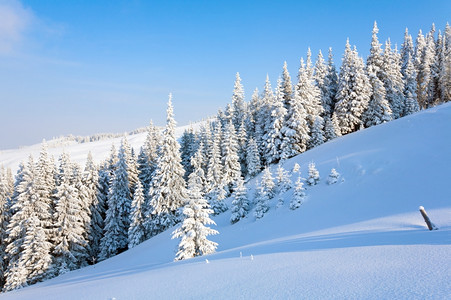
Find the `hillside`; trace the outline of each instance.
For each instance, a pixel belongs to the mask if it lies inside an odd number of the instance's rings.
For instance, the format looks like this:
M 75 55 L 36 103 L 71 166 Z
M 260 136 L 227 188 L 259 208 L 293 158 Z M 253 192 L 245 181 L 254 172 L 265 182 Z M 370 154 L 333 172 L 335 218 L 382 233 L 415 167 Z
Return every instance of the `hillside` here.
M 307 199 L 299 209 L 292 211 L 287 207 L 292 194 L 291 190 L 284 194 L 284 206 L 276 210 L 277 197 L 271 201 L 270 211 L 259 221 L 251 215 L 234 225 L 229 225 L 230 211 L 215 218 L 220 234 L 211 238 L 219 244 L 217 254 L 173 263 L 177 240 L 171 240 L 171 229 L 124 253 L 93 266 L 71 272 L 28 288 L 0 295 L 4 299 L 213 299 L 302 299 L 446 299 L 451 289 L 451 186 L 449 182 L 451 135 L 451 104 L 446 104 L 389 123 L 363 130 L 329 142 L 286 161 L 283 168 L 291 170 L 295 163 L 301 164 L 301 174 L 307 178 L 308 162 L 315 162 L 321 176 L 320 184 L 306 189 Z M 99 154 L 109 150 L 110 143 L 101 151 L 98 143 L 68 146 L 67 151 L 80 153 L 95 149 Z M 432 220 L 440 229 L 436 231 L 428 231 L 417 208 L 424 205 Z M 344 179 L 334 185 L 326 185 L 326 179 L 331 169 L 335 167 Z M 256 177 L 247 184 L 250 197 L 254 195 Z M 2 152 L 0 161 L 12 164 Z

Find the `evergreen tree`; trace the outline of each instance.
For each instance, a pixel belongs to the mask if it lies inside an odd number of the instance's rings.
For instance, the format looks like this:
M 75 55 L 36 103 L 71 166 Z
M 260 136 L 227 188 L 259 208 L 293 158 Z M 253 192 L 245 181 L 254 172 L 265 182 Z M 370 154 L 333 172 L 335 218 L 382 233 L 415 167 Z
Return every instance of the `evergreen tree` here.
M 280 164 L 278 164 L 276 176 L 276 189 L 280 194 L 284 193 L 290 189 L 292 184 L 290 177 L 289 172 L 284 169 Z
M 292 100 L 291 99 L 293 95 L 293 89 L 291 81 L 291 78 L 287 68 L 287 64 L 285 60 L 282 75 L 282 90 L 281 88 L 282 94 L 283 102 L 285 109 L 285 111 L 290 111 L 291 109 L 291 104 Z
M 180 157 L 179 146 L 175 137 L 175 129 L 176 123 L 174 119 L 172 103 L 172 95 L 169 95 L 167 114 L 167 124 L 163 134 L 163 139 L 160 148 L 157 166 L 154 172 L 153 180 L 149 192 L 149 196 L 151 203 L 152 210 L 151 215 L 145 218 L 151 222 L 146 222 L 146 228 L 149 236 L 153 236 L 163 231 L 179 222 L 180 218 L 179 211 L 183 204 L 184 199 L 186 199 L 186 191 L 185 182 L 183 178 L 184 172 Z
M 239 126 L 239 131 L 237 135 L 238 149 L 237 153 L 239 158 L 239 162 L 241 167 L 241 174 L 244 178 L 247 174 L 247 169 L 248 169 L 246 160 L 247 152 L 247 136 L 246 127 L 243 120 L 240 127 Z
M 272 106 L 275 100 L 271 84 L 269 80 L 269 76 L 267 75 L 263 93 L 260 98 L 261 102 L 256 121 L 256 134 L 255 138 L 257 143 L 260 155 L 261 160 L 263 164 L 267 164 L 266 157 L 266 150 L 269 146 L 267 139 L 267 121 L 268 117 L 271 113 Z
M 285 160 L 305 151 L 307 147 L 307 145 L 309 138 L 309 129 L 307 121 L 307 114 L 305 109 L 302 103 L 300 98 L 299 93 L 295 92 L 291 102 L 291 110 L 287 112 L 287 116 L 284 125 L 281 130 L 283 137 L 284 137 L 281 148 L 282 150 L 281 159 Z
M 128 177 L 128 171 L 126 152 L 123 140 L 119 151 L 118 160 L 110 188 L 107 201 L 108 207 L 106 213 L 104 232 L 104 236 L 101 240 L 101 252 L 99 256 L 100 261 L 113 256 L 127 249 L 128 243 L 128 230 L 130 226 L 130 210 L 131 202 Z
M 351 50 L 351 48 L 348 39 L 346 46 L 342 64 L 340 70 L 339 82 L 337 96 L 338 101 L 335 107 L 335 116 L 337 119 L 342 134 L 350 133 L 359 130 L 363 124 L 362 119 L 362 114 L 367 108 L 370 97 L 370 86 L 368 78 L 364 71 L 364 65 L 362 60 L 358 55 L 356 50 Z
M 417 100 L 416 90 L 417 88 L 417 84 L 416 80 L 417 76 L 416 71 L 414 66 L 413 57 L 411 57 L 407 53 L 407 62 L 406 67 L 404 73 L 404 78 L 403 78 L 405 85 L 404 93 L 405 97 L 405 104 L 404 111 L 403 115 L 409 115 L 418 111 L 419 111 L 419 106 Z
M 269 103 L 269 112 L 270 114 L 266 116 L 265 137 L 264 138 L 266 141 L 266 146 L 264 154 L 265 161 L 269 164 L 279 161 L 282 150 L 281 148 L 283 140 L 283 136 L 281 130 L 282 129 L 286 113 L 286 110 L 284 106 L 283 91 L 282 81 L 279 79 L 276 91 L 276 95 L 273 103 Z
M 324 131 L 324 137 L 325 141 L 328 141 L 336 138 L 337 137 L 337 133 L 335 132 L 339 131 L 339 129 L 335 127 L 334 123 L 333 123 L 331 118 L 328 116 L 327 116 L 323 119 L 325 120 Z
M 307 121 L 310 131 L 312 130 L 314 123 L 317 118 L 321 118 L 321 123 L 323 118 L 319 117 L 323 114 L 324 110 L 321 104 L 320 91 L 315 85 L 310 74 L 311 71 L 308 66 L 304 66 L 303 59 L 301 59 L 301 65 L 299 71 L 298 78 L 299 80 L 295 91 L 298 96 L 300 101 L 304 107 L 307 117 Z
M 442 64 L 441 63 L 439 86 L 444 103 L 445 102 L 451 101 L 451 26 L 447 23 L 443 36 L 441 56 Z
M 338 183 L 338 180 L 340 176 L 340 175 L 336 170 L 334 167 L 332 170 L 331 168 L 331 173 L 329 174 L 327 183 L 330 184 L 328 185 L 335 184 L 337 181 Z
M 256 201 L 256 207 L 254 212 L 254 216 L 258 219 L 262 218 L 267 211 L 269 210 L 269 206 L 268 201 L 274 197 L 275 193 L 275 186 L 273 178 L 269 168 L 267 167 L 263 173 L 262 180 L 258 188 L 258 195 Z
M 243 87 L 241 83 L 241 79 L 239 74 L 237 71 L 236 76 L 236 78 L 234 86 L 234 89 L 232 97 L 232 102 L 233 112 L 232 121 L 234 126 L 237 130 L 241 130 L 241 125 L 244 121 L 246 116 L 246 106 L 244 98 L 244 91 Z
M 93 161 L 91 151 L 88 155 L 85 168 L 83 174 L 83 187 L 86 191 L 86 202 L 84 206 L 86 210 L 86 214 L 89 218 L 87 219 L 88 223 L 84 225 L 85 238 L 88 242 L 88 261 L 95 264 L 100 248 L 100 241 L 103 234 L 103 217 L 105 212 L 104 208 L 105 196 L 103 193 L 103 189 L 108 189 L 108 187 L 102 187 L 102 191 L 99 191 L 100 180 L 99 175 L 100 171 Z
M 241 219 L 246 217 L 249 212 L 250 208 L 250 204 L 247 195 L 247 190 L 244 184 L 244 180 L 240 177 L 235 183 L 232 205 L 231 209 L 232 213 L 230 221 L 233 224 L 237 222 Z
M 19 176 L 15 194 L 16 197 L 12 208 L 13 214 L 7 228 L 7 236 L 6 257 L 8 264 L 5 274 L 6 280 L 3 290 L 8 291 L 38 282 L 48 277 L 51 261 L 50 249 L 51 245 L 47 240 L 43 220 L 49 219 L 49 207 L 45 200 L 39 196 L 37 186 L 44 184 L 43 177 L 37 176 L 34 161 L 30 155 L 28 164 L 24 165 Z
M 378 78 L 376 70 L 378 69 L 373 65 L 368 65 L 367 71 L 372 91 L 372 95 L 369 102 L 367 110 L 363 113 L 362 120 L 365 126 L 365 127 L 369 127 L 391 121 L 392 111 L 390 105 L 385 97 L 385 89 L 382 81 Z
M 6 248 L 6 240 L 7 236 L 6 234 L 7 226 L 9 222 L 10 214 L 9 210 L 10 198 L 12 194 L 9 190 L 7 176 L 3 167 L 0 170 L 0 290 L 4 284 L 4 274 L 6 266 L 6 262 L 4 258 L 5 258 L 6 254 L 5 250 Z
M 299 176 L 295 184 L 295 188 L 294 192 L 293 197 L 290 202 L 290 209 L 293 210 L 297 209 L 298 208 L 303 204 L 305 197 L 305 189 L 303 188 L 303 184 L 301 181 L 301 176 Z
M 315 66 L 314 78 L 315 84 L 318 89 L 320 93 L 321 104 L 323 109 L 321 116 L 329 115 L 332 109 L 331 105 L 334 104 L 329 102 L 330 100 L 328 92 L 328 86 L 326 86 L 327 67 L 324 60 L 321 49 L 318 54 Z
M 181 162 L 184 168 L 185 172 L 184 179 L 187 180 L 190 173 L 191 174 L 192 172 L 191 159 L 197 149 L 195 139 L 195 135 L 192 127 L 186 130 L 185 130 L 181 138 L 180 142 Z
M 229 195 L 233 191 L 233 187 L 234 183 L 241 175 L 241 167 L 239 162 L 238 151 L 238 145 L 236 133 L 235 128 L 232 122 L 230 120 L 225 129 L 224 133 L 224 137 L 222 140 L 222 150 L 223 156 L 222 160 L 223 168 L 223 182 Z
M 406 27 L 404 37 L 404 41 L 401 47 L 401 72 L 404 78 L 406 77 L 406 72 L 407 66 L 409 62 L 409 60 L 411 64 L 413 62 L 411 61 L 415 54 L 414 49 L 412 37 L 408 32 L 408 30 Z
M 260 159 L 257 144 L 253 138 L 251 137 L 248 144 L 247 151 L 246 161 L 247 163 L 247 173 L 251 178 L 257 175 L 260 170 L 261 170 Z
M 390 41 L 386 41 L 385 48 L 383 56 L 383 64 L 382 71 L 384 74 L 384 85 L 386 93 L 386 98 L 389 104 L 392 111 L 392 116 L 395 120 L 403 115 L 405 101 L 403 92 L 404 90 L 404 84 L 402 78 L 400 57 L 395 48 L 393 52 L 390 45 Z
M 128 230 L 128 248 L 130 249 L 136 246 L 141 243 L 145 240 L 145 227 L 144 225 L 145 217 L 143 209 L 144 199 L 142 184 L 138 181 L 135 191 L 134 197 L 131 206 L 131 221 L 130 226 Z
M 318 183 L 320 180 L 320 176 L 318 171 L 316 168 L 314 163 L 313 162 L 309 164 L 309 176 L 307 180 L 308 185 L 312 186 L 318 184 Z
M 211 144 L 210 153 L 210 159 L 208 163 L 207 174 L 206 182 L 208 182 L 207 195 L 208 200 L 210 205 L 213 210 L 215 215 L 223 212 L 228 209 L 223 200 L 226 197 L 225 182 L 223 178 L 224 170 L 223 166 L 221 162 L 221 152 L 220 148 L 221 140 L 221 127 L 219 122 L 217 122 L 214 137 L 213 135 Z
M 85 222 L 87 218 L 83 201 L 87 199 L 81 195 L 84 191 L 80 190 L 80 186 L 77 186 L 78 175 L 74 170 L 74 165 L 70 160 L 68 153 L 63 153 L 60 158 L 60 165 L 58 173 L 58 184 L 55 195 L 56 200 L 54 217 L 55 223 L 55 233 L 54 242 L 55 246 L 53 251 L 54 259 L 53 270 L 55 274 L 62 274 L 75 269 L 79 268 L 83 261 L 87 260 L 87 253 L 86 251 L 87 241 L 85 237 Z
M 184 219 L 182 223 L 173 233 L 173 238 L 181 238 L 175 260 L 181 260 L 198 256 L 214 253 L 218 244 L 207 239 L 207 236 L 217 234 L 219 232 L 206 226 L 211 224 L 216 225 L 215 222 L 210 219 L 210 216 L 213 212 L 205 198 L 201 195 L 202 183 L 202 178 L 203 171 L 199 164 L 197 153 L 194 160 L 193 158 L 192 163 L 195 169 L 193 173 L 190 174 L 188 190 L 188 195 L 189 197 L 183 209 Z
M 318 146 L 324 143 L 325 139 L 323 129 L 323 120 L 321 117 L 317 116 L 311 130 L 310 137 L 308 145 L 310 149 Z
M 250 103 L 247 106 L 246 120 L 245 121 L 246 131 L 248 135 L 248 137 L 254 137 L 254 139 L 258 139 L 259 134 L 257 130 L 257 120 L 259 115 L 260 109 L 260 104 L 259 91 L 257 87 L 253 92 Z
M 338 77 L 337 73 L 333 59 L 332 48 L 329 48 L 328 60 L 327 65 L 327 73 L 324 78 L 324 82 L 323 84 L 326 89 L 323 95 L 322 102 L 324 110 L 324 116 L 332 117 L 335 107 L 335 100 L 338 88 Z

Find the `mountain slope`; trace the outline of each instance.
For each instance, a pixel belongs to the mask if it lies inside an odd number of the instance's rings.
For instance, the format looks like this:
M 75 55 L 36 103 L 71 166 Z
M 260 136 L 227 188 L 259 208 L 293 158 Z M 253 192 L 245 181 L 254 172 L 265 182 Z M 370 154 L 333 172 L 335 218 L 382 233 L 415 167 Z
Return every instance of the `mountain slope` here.
M 2 294 L 1 299 L 151 299 L 210 298 L 267 299 L 281 298 L 366 299 L 396 298 L 403 299 L 446 299 L 451 289 L 451 187 L 448 173 L 451 166 L 451 104 L 446 104 L 420 113 L 339 138 L 289 160 L 283 166 L 289 171 L 297 161 L 301 166 L 301 174 L 307 178 L 308 162 L 314 161 L 322 177 L 319 185 L 307 188 L 307 199 L 299 209 L 292 211 L 287 208 L 293 191 L 284 194 L 284 206 L 276 209 L 277 198 L 271 201 L 271 210 L 258 221 L 251 215 L 234 225 L 229 224 L 230 211 L 215 218 L 220 235 L 210 238 L 219 243 L 217 254 L 173 263 L 177 241 L 171 239 L 171 229 L 136 247 L 106 261 L 18 291 Z M 440 229 L 436 231 L 428 231 L 417 208 L 424 205 L 432 220 Z M 331 168 L 336 168 L 343 178 L 339 183 L 330 186 L 325 183 Z M 248 183 L 249 195 L 253 195 L 257 178 Z

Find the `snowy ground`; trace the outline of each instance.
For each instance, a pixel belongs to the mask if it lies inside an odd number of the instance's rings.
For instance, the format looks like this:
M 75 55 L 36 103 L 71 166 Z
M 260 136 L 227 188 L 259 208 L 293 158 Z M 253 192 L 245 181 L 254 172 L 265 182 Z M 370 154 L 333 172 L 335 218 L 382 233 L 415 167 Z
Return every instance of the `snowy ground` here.
M 287 161 L 283 167 L 290 170 L 297 161 L 301 166 L 301 172 L 305 178 L 309 161 L 315 162 L 322 178 L 319 185 L 307 188 L 307 201 L 296 211 L 289 210 L 288 206 L 292 191 L 286 192 L 284 206 L 276 210 L 277 197 L 271 203 L 271 209 L 260 221 L 251 216 L 234 225 L 229 225 L 230 211 L 215 218 L 220 234 L 211 238 L 219 244 L 218 252 L 214 255 L 173 263 L 177 243 L 168 231 L 134 248 L 106 261 L 21 290 L 0 295 L 4 299 L 265 299 L 449 299 L 451 292 L 451 188 L 449 176 L 451 165 L 451 103 L 421 113 L 337 139 Z M 420 205 L 424 206 L 432 220 L 440 229 L 436 231 L 428 231 L 418 209 Z M 336 168 L 345 180 L 330 186 L 325 183 L 331 168 Z M 248 183 L 250 196 L 254 191 L 255 179 Z

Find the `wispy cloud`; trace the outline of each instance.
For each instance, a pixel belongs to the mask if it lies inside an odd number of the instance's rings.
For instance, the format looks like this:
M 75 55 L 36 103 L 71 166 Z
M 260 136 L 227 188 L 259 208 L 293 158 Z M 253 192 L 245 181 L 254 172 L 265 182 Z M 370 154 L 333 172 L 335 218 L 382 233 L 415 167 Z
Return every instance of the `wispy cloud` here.
M 26 31 L 30 26 L 33 20 L 33 15 L 32 11 L 26 8 L 18 0 L 0 0 L 0 54 L 6 54 L 11 53 L 20 42 L 24 39 L 24 35 Z

